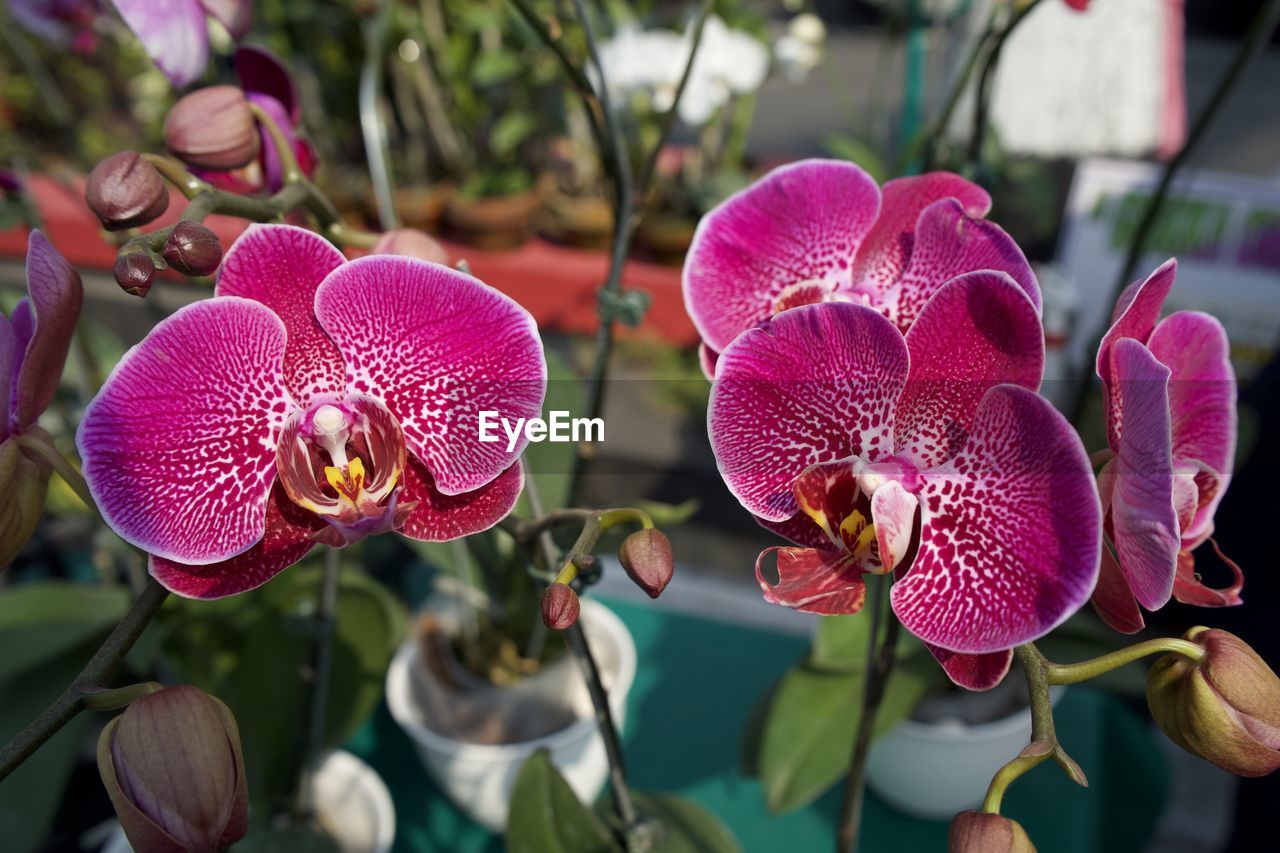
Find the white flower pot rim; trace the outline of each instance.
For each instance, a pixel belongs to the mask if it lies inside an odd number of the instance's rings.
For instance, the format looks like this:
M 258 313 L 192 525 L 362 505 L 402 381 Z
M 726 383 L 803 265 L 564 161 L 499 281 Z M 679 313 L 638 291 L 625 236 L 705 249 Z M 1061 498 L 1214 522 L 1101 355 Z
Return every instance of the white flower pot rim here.
M 413 712 L 409 679 L 415 667 L 420 666 L 420 652 L 415 637 L 410 637 L 395 654 L 388 672 L 387 703 L 393 718 L 414 739 L 429 748 L 451 756 L 464 757 L 469 761 L 510 762 L 542 748 L 553 750 L 562 745 L 588 736 L 597 727 L 594 717 L 583 718 L 560 730 L 535 739 L 505 744 L 478 744 L 457 740 L 430 730 Z M 607 607 L 593 599 L 583 598 L 581 605 L 581 618 L 597 624 L 616 638 L 620 638 L 618 674 L 609 689 L 610 697 L 627 695 L 634 680 L 637 662 L 634 642 L 621 619 Z
M 967 740 L 990 741 L 1000 740 L 1025 725 L 1028 708 L 1024 707 L 1008 715 L 991 721 L 975 724 L 967 724 L 959 721 L 951 722 L 946 721 L 924 722 L 908 719 L 902 721 L 894 726 L 895 731 L 916 738 L 941 742 L 954 742 L 959 734 Z M 1056 705 L 1067 688 L 1060 685 L 1054 685 L 1049 687 L 1051 704 Z

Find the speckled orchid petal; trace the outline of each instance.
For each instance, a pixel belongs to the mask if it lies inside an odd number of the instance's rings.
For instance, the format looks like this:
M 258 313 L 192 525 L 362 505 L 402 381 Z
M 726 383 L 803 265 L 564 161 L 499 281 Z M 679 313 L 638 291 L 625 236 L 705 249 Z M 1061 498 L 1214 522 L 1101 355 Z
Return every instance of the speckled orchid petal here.
M 699 364 L 707 380 L 714 380 L 716 372 L 719 356 L 719 352 L 708 347 L 705 342 L 700 342 L 698 349 Z
M 991 388 L 979 406 L 966 445 L 944 465 L 922 473 L 923 485 L 917 494 L 922 512 L 919 551 L 908 570 L 891 589 L 892 607 L 906 628 L 926 642 L 957 652 L 980 654 L 1001 651 L 1038 638 L 1066 619 L 1090 597 L 1098 573 L 1101 536 L 1101 512 L 1091 464 L 1073 428 L 1049 403 L 1029 390 L 1009 385 Z
M 1113 312 L 1113 322 L 1101 341 L 1096 359 L 1096 371 L 1102 382 L 1109 445 L 1114 451 L 1118 444 L 1119 415 L 1117 408 L 1118 404 L 1111 390 L 1113 369 L 1111 353 L 1116 342 L 1124 338 L 1130 338 L 1146 344 L 1157 324 L 1163 303 L 1176 280 L 1177 260 L 1170 259 L 1141 281 L 1129 285 L 1122 293 Z
M 17 429 L 31 425 L 47 407 L 55 395 L 80 314 L 83 298 L 83 286 L 80 276 L 39 231 L 32 231 L 29 237 L 26 272 L 29 301 L 26 308 L 15 312 L 16 341 L 20 343 L 25 340 L 25 346 L 15 353 L 17 373 L 12 389 L 12 422 Z
M 149 566 L 151 575 L 166 588 L 180 596 L 198 599 L 216 599 L 248 591 L 260 586 L 307 555 L 315 545 L 324 543 L 334 547 L 344 544 L 340 536 L 318 516 L 295 505 L 277 483 L 267 503 L 263 538 L 249 549 L 228 559 L 205 565 L 188 565 L 153 556 Z
M 289 393 L 301 405 L 308 405 L 316 395 L 339 393 L 345 389 L 344 363 L 338 348 L 317 321 L 314 309 L 315 295 L 321 281 L 346 261 L 344 256 L 330 243 L 314 232 L 294 226 L 253 224 L 241 235 L 226 253 L 218 277 L 216 294 L 253 299 L 268 307 L 280 317 L 288 333 L 284 364 L 284 375 Z
M 705 342 L 714 350 L 721 351 L 741 332 L 776 313 L 778 297 L 791 286 L 810 281 L 847 286 L 855 252 L 875 220 L 881 197 L 874 181 L 858 167 L 842 161 L 812 159 L 777 168 L 756 183 L 726 200 L 700 220 L 684 264 L 683 286 L 687 311 Z
M 922 213 L 918 223 L 910 260 L 902 276 L 889 285 L 873 300 L 905 333 L 939 288 L 958 275 L 978 270 L 989 270 L 1006 274 L 1027 295 L 1038 317 L 1041 307 L 1041 296 L 1038 283 L 1022 251 L 1012 239 L 994 223 L 969 216 L 955 199 L 948 199 L 934 203 Z
M 447 541 L 489 529 L 512 511 L 523 487 L 523 475 L 519 464 L 513 464 L 490 482 L 472 491 L 457 495 L 446 495 L 436 489 L 430 471 L 414 457 L 410 457 L 406 468 L 404 486 L 399 498 L 401 505 L 407 507 L 407 514 L 399 530 L 404 536 L 423 541 Z
M 992 386 L 1008 383 L 1034 390 L 1038 389 L 1043 375 L 1045 350 L 1043 330 L 1035 307 L 1020 286 L 1004 273 L 984 271 L 959 276 L 946 284 L 935 294 L 906 335 L 911 364 L 909 380 L 897 408 L 895 426 L 897 451 L 923 469 L 936 466 L 954 454 L 963 445 L 981 399 Z
M 437 490 L 449 496 L 472 491 L 494 480 L 518 458 L 526 442 L 524 435 L 509 452 L 505 436 L 495 442 L 479 442 L 479 414 L 486 410 L 511 423 L 539 416 L 546 388 L 546 366 L 536 324 L 528 312 L 508 297 L 472 277 L 441 265 L 401 256 L 368 256 L 343 265 L 326 279 L 316 295 L 316 316 L 345 357 L 351 390 L 381 398 L 400 422 L 408 448 L 432 472 Z
M 773 547 L 762 552 L 756 563 L 756 575 L 766 601 L 800 611 L 827 615 L 858 613 L 865 601 L 866 589 L 861 572 L 851 555 L 843 551 L 803 548 Z M 772 584 L 764 577 L 764 565 L 770 556 L 775 554 L 779 583 Z
M 1137 602 L 1149 610 L 1157 610 L 1169 601 L 1180 544 L 1179 525 L 1174 502 L 1174 470 L 1171 452 L 1169 398 L 1169 368 L 1159 362 L 1144 345 L 1129 337 L 1115 343 L 1112 358 L 1112 395 L 1116 399 L 1122 427 L 1113 467 L 1109 513 L 1119 565 Z
M 1177 573 L 1175 578 L 1173 595 L 1181 603 L 1205 607 L 1216 607 L 1237 606 L 1243 603 L 1241 596 L 1244 580 L 1243 573 L 1239 565 L 1224 555 L 1214 539 L 1208 540 L 1216 555 L 1232 573 L 1233 580 L 1227 587 L 1221 588 L 1210 587 L 1203 583 L 1195 568 L 1195 556 L 1190 552 L 1185 550 L 1179 554 Z
M 205 9 L 198 0 L 112 0 L 124 21 L 139 39 L 149 56 L 175 86 L 182 87 L 194 82 L 204 73 L 209 57 L 209 47 Z
M 1102 550 L 1099 577 L 1091 601 L 1096 612 L 1105 623 L 1119 633 L 1132 634 L 1145 628 L 1145 620 L 1123 573 L 1110 549 L 1105 544 Z
M 948 676 L 956 685 L 971 691 L 983 691 L 993 688 L 1001 682 L 1010 668 L 1013 657 L 1013 650 L 1007 650 L 977 655 L 963 654 L 949 651 L 940 647 L 925 643 L 925 646 L 938 662 Z
M 286 67 L 280 58 L 267 49 L 253 45 L 242 45 L 236 49 L 233 59 L 234 68 L 243 90 L 248 93 L 264 94 L 275 99 L 285 111 L 290 125 L 295 125 L 301 120 L 301 109 L 296 87 Z
M 1212 470 L 1212 494 L 1202 496 L 1201 504 L 1190 524 L 1183 527 L 1183 538 L 1211 529 L 1213 515 L 1232 476 L 1238 428 L 1236 377 L 1231 363 L 1227 335 L 1220 322 L 1208 314 L 1180 310 L 1161 321 L 1150 338 L 1149 349 L 1158 360 L 1170 368 L 1169 399 L 1171 415 L 1172 451 L 1175 459 L 1193 461 Z
M 155 556 L 187 564 L 214 564 L 244 551 L 263 538 L 267 503 L 275 477 L 276 455 L 274 431 L 291 405 L 281 370 L 286 344 L 285 324 L 269 309 L 257 302 L 233 297 L 219 297 L 188 305 L 158 324 L 146 338 L 123 357 L 86 410 L 76 438 L 85 478 L 104 519 L 124 540 Z
M 198 0 L 208 15 L 214 18 L 226 28 L 233 38 L 238 39 L 243 38 L 248 32 L 252 23 L 252 0 Z
M 883 571 L 893 570 L 907 553 L 912 543 L 919 500 L 896 481 L 887 481 L 872 494 L 870 505 L 872 519 L 877 538 L 877 552 Z
M 800 473 L 812 465 L 861 455 L 871 460 L 892 450 L 893 407 L 906 382 L 908 362 L 906 343 L 893 325 L 872 308 L 839 302 L 797 308 L 779 315 L 765 326 L 744 332 L 721 356 L 709 405 L 708 424 L 711 443 L 721 473 L 731 491 L 750 512 L 771 522 L 790 519 L 799 508 L 791 487 Z
M 895 179 L 884 184 L 882 191 L 883 199 L 877 220 L 859 250 L 851 275 L 852 284 L 877 292 L 881 291 L 903 274 L 910 259 L 921 214 L 934 203 L 944 199 L 955 199 L 968 216 L 982 217 L 990 210 L 991 200 L 985 190 L 957 174 L 946 172 L 934 172 L 921 175 Z

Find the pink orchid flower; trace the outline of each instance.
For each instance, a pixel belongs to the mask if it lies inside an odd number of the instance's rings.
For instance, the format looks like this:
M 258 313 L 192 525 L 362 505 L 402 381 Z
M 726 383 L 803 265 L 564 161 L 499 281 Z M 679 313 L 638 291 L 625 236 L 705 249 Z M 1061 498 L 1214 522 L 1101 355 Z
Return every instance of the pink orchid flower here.
M 543 351 L 533 318 L 511 299 L 460 271 L 410 258 L 380 254 L 348 262 L 337 249 L 312 232 L 286 225 L 251 226 L 228 251 L 219 274 L 216 297 L 184 307 L 159 325 L 122 359 L 87 409 L 77 437 L 87 483 L 105 519 L 122 538 L 151 554 L 150 573 L 170 590 L 187 597 L 218 598 L 257 587 L 308 553 L 317 542 L 336 547 L 389 529 L 425 542 L 448 540 L 489 528 L 512 510 L 523 483 L 517 459 L 524 446 L 479 442 L 480 411 L 511 420 L 538 416 L 547 384 Z
M 824 301 L 849 301 L 872 306 L 906 332 L 930 296 L 959 274 L 986 269 L 1008 273 L 1040 310 L 1040 291 L 1022 251 L 1001 228 L 982 219 L 992 204 L 986 191 L 956 174 L 941 172 L 891 180 L 881 189 L 861 168 L 844 161 L 813 159 L 782 166 L 712 210 L 698 225 L 684 266 L 683 287 L 687 310 L 702 338 L 701 359 L 709 379 L 714 375 L 717 357 L 739 334 L 787 308 Z
M 224 26 L 236 40 L 246 35 L 252 23 L 252 0 L 112 0 L 118 12 L 160 70 L 178 87 L 186 86 L 200 77 L 204 72 L 209 60 L 208 18 L 212 17 Z
M 1243 574 L 1235 563 L 1223 558 L 1236 577 L 1225 589 L 1211 589 L 1198 580 L 1192 551 L 1211 538 L 1214 515 L 1232 475 L 1237 434 L 1236 383 L 1226 334 L 1218 320 L 1202 312 L 1180 311 L 1160 320 L 1161 308 L 1175 281 L 1177 265 L 1172 259 L 1122 293 L 1097 355 L 1096 369 L 1103 386 L 1108 443 L 1111 457 L 1098 475 L 1106 519 L 1106 534 L 1114 549 L 1104 548 L 1101 574 L 1093 602 L 1102 618 L 1119 631 L 1133 634 L 1145 625 L 1138 605 L 1154 612 L 1171 599 L 1202 606 L 1240 605 Z
M 725 483 L 748 511 L 798 546 L 769 548 L 757 562 L 757 575 L 767 601 L 823 615 L 857 612 L 865 601 L 865 573 L 896 572 L 890 604 L 903 625 L 926 643 L 954 681 L 971 689 L 988 689 L 1003 678 L 1015 647 L 1046 634 L 1089 599 L 1098 573 L 1102 510 L 1088 458 L 1073 428 L 1037 393 L 1043 373 L 1044 343 L 1037 308 L 1022 285 L 1002 272 L 978 271 L 951 279 L 923 304 L 905 336 L 876 307 L 834 301 L 787 310 L 737 337 L 721 355 L 708 418 L 712 447 Z M 776 553 L 778 584 L 765 580 L 764 561 Z
M 102 11 L 98 0 L 9 0 L 9 9 L 15 21 L 26 30 L 52 45 L 60 47 L 68 47 L 82 55 L 91 53 L 96 46 L 98 38 L 94 28 Z

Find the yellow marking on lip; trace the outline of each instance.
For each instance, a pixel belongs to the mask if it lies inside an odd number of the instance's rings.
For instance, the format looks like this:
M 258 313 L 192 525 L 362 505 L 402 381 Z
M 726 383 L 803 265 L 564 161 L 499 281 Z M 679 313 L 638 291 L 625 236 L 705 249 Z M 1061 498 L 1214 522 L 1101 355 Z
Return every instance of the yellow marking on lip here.
M 354 502 L 359 496 L 363 489 L 365 474 L 364 467 L 361 459 L 357 457 L 350 461 L 344 470 L 334 466 L 325 466 L 324 473 L 328 484 L 344 499 Z

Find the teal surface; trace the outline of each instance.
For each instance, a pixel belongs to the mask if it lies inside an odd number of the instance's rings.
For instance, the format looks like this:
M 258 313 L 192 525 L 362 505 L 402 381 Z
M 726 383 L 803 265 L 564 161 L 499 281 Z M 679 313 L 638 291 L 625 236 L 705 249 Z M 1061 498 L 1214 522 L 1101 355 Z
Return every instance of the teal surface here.
M 803 640 L 625 603 L 609 603 L 632 630 L 639 654 L 639 670 L 629 703 L 625 742 L 629 776 L 637 789 L 674 791 L 694 799 L 720 816 L 736 834 L 747 852 L 830 850 L 840 792 L 830 792 L 811 807 L 782 816 L 767 813 L 759 781 L 740 775 L 741 742 L 748 715 L 756 701 L 808 647 Z M 1052 764 L 1036 768 L 1009 791 L 1003 812 L 1023 823 L 1041 853 L 1127 853 L 1144 848 L 1167 794 L 1164 760 L 1143 722 L 1113 697 L 1085 688 L 1072 688 L 1063 698 L 1056 713 L 1060 740 L 1090 776 L 1090 789 L 1077 788 Z M 384 706 L 348 747 L 378 769 L 393 794 L 397 815 L 396 853 L 498 851 L 503 844 L 463 817 L 428 780 L 407 737 L 398 729 Z M 947 823 L 913 820 L 868 795 L 861 851 L 904 853 L 945 851 Z

